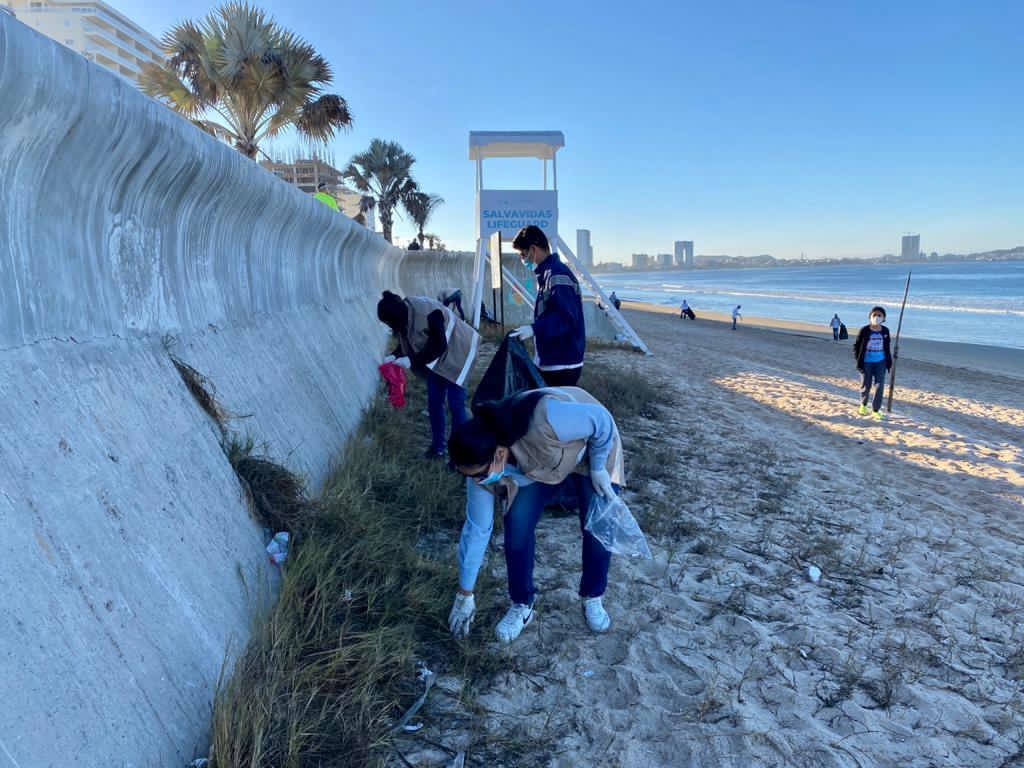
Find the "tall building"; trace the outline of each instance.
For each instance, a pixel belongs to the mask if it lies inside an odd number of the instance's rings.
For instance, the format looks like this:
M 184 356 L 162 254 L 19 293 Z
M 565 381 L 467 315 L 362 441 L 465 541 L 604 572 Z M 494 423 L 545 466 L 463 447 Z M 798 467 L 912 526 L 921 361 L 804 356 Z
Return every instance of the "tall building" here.
M 656 255 L 656 262 L 657 266 L 662 267 L 671 267 L 673 263 L 673 255 L 668 253 L 662 253 Z
M 321 158 L 315 156 L 311 158 L 297 158 L 289 162 L 275 162 L 267 160 L 260 162 L 261 166 L 283 180 L 297 187 L 307 194 L 315 194 L 321 182 L 327 184 L 327 190 L 337 201 L 342 212 L 347 216 L 354 219 L 362 213 L 365 218 L 367 227 L 371 230 L 375 229 L 374 209 L 364 210 L 363 202 L 364 194 L 345 188 L 342 172 Z
M 902 237 L 901 250 L 901 259 L 907 260 L 911 260 L 919 258 L 920 252 L 920 234 L 907 234 Z
M 593 270 L 594 266 L 593 251 L 591 243 L 591 234 L 589 230 L 583 229 L 576 230 L 577 240 L 577 249 L 576 253 L 577 257 L 587 269 Z
M 650 256 L 645 253 L 636 253 L 632 255 L 632 264 L 633 268 L 647 268 L 650 264 Z
M 674 246 L 675 265 L 689 268 L 694 268 L 693 241 L 675 241 Z
M 146 63 L 162 63 L 164 59 L 159 41 L 139 26 L 106 3 L 93 0 L 6 0 L 7 5 L 18 19 L 30 27 L 73 50 L 90 60 L 134 83 Z

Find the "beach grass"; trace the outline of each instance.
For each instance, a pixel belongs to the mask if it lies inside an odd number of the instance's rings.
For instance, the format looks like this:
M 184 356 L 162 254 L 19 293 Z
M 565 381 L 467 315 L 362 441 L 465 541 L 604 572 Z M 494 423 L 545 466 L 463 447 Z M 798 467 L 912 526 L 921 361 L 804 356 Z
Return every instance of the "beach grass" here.
M 217 768 L 381 765 L 389 751 L 391 727 L 424 689 L 416 674 L 417 661 L 475 680 L 489 673 L 495 662 L 481 645 L 451 643 L 445 621 L 454 585 L 452 554 L 463 515 L 464 494 L 459 479 L 440 464 L 423 461 L 422 387 L 410 387 L 406 409 L 394 410 L 378 396 L 348 441 L 322 496 L 313 503 L 296 493 L 295 477 L 246 451 L 246 443 L 235 446 L 233 462 L 251 489 L 261 519 L 283 524 L 291 533 L 292 544 L 276 604 L 256 621 L 250 641 L 216 693 L 213 716 L 212 763 Z

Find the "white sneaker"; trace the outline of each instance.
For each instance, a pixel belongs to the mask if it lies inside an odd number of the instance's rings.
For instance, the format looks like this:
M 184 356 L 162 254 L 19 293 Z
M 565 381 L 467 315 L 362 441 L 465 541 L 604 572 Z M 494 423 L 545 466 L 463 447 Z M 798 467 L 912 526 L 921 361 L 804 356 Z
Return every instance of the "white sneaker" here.
M 508 644 L 515 640 L 532 620 L 534 616 L 533 607 L 523 604 L 513 604 L 496 626 L 496 635 L 498 640 L 503 643 Z
M 603 607 L 601 597 L 583 598 L 583 611 L 588 626 L 593 632 L 600 633 L 606 632 L 609 629 L 611 622 L 610 616 Z

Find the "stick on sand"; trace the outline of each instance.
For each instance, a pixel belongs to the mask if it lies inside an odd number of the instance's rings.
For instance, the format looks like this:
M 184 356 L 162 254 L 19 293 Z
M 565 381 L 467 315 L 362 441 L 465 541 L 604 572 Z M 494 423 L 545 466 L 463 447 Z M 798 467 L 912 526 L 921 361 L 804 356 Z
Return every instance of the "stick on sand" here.
M 894 347 L 893 354 L 892 368 L 890 372 L 890 378 L 887 408 L 888 413 L 892 413 L 892 408 L 894 393 L 896 362 L 898 358 L 899 342 L 904 312 L 907 300 L 912 272 L 908 272 L 908 275 L 905 286 L 905 292 L 901 308 Z

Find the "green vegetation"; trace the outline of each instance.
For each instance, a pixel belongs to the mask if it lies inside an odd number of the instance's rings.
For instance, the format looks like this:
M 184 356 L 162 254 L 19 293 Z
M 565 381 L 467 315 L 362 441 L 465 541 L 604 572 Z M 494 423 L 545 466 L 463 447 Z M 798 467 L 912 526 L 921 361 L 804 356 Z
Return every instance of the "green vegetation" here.
M 441 196 L 414 190 L 405 196 L 402 202 L 406 212 L 417 227 L 419 243 L 422 247 L 427 236 L 424 232 L 426 225 L 437 208 L 445 202 Z
M 378 397 L 351 438 L 322 496 L 315 504 L 306 503 L 296 487 L 238 445 L 233 463 L 242 475 L 247 464 L 260 470 L 246 480 L 256 499 L 266 498 L 272 519 L 287 521 L 293 540 L 277 603 L 255 625 L 253 635 L 230 675 L 223 682 L 215 700 L 212 754 L 216 768 L 371 765 L 379 763 L 388 749 L 389 729 L 423 689 L 415 676 L 415 660 L 477 680 L 494 665 L 479 642 L 463 647 L 452 642 L 445 626 L 455 579 L 452 553 L 462 523 L 464 498 L 460 481 L 440 464 L 422 461 L 424 433 L 420 412 L 425 402 L 420 387 L 412 386 L 406 409 L 396 411 Z
M 172 28 L 161 41 L 168 60 L 163 65 L 149 64 L 140 75 L 141 88 L 209 133 L 228 140 L 247 157 L 256 158 L 261 142 L 291 128 L 310 141 L 325 142 L 334 137 L 338 131 L 351 126 L 352 118 L 344 97 L 323 92 L 333 79 L 331 67 L 306 41 L 279 26 L 262 11 L 245 3 L 232 2 L 224 4 L 200 21 L 185 21 Z
M 358 191 L 371 194 L 375 200 L 381 223 L 383 236 L 388 242 L 392 242 L 392 232 L 395 208 L 407 197 L 417 191 L 416 183 L 412 176 L 412 168 L 416 159 L 396 142 L 374 139 L 367 150 L 354 156 L 344 172 L 345 178 L 353 184 Z

